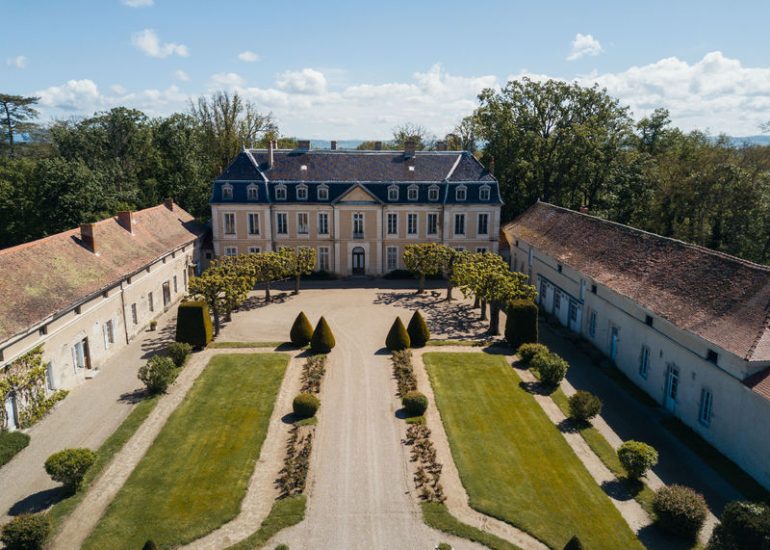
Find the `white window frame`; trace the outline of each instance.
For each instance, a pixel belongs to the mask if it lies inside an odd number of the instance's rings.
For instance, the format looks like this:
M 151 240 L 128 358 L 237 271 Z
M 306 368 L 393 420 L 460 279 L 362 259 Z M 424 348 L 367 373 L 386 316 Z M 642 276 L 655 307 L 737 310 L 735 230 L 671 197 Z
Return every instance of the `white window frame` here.
M 430 212 L 427 214 L 426 229 L 426 235 L 437 235 L 439 226 L 438 223 L 439 216 L 438 212 Z M 431 231 L 431 217 L 435 221 L 433 231 Z
M 325 201 L 329 199 L 329 188 L 327 185 L 323 184 L 317 187 L 317 200 L 321 201 L 321 200 Z
M 485 184 L 480 187 L 479 192 L 479 200 L 482 201 L 489 201 L 491 196 L 491 187 Z
M 698 419 L 701 424 L 705 426 L 710 426 L 713 413 L 713 393 L 708 387 L 702 387 L 699 404 L 699 410 Z
M 260 217 L 258 212 L 249 212 L 247 215 L 247 228 L 248 234 L 252 236 L 256 236 L 260 235 L 260 223 L 259 217 Z
M 278 184 L 275 188 L 275 199 L 278 200 L 283 201 L 287 200 L 287 189 L 286 185 L 282 184 Z
M 234 236 L 237 235 L 237 229 L 236 216 L 235 212 L 223 212 L 223 235 L 230 235 Z M 232 219 L 232 223 L 228 225 L 228 219 Z M 230 228 L 233 230 L 228 232 L 228 228 Z
M 479 212 L 477 215 L 477 235 L 480 236 L 484 235 L 485 236 L 489 235 L 489 219 L 490 217 L 488 212 Z M 485 231 L 481 232 L 481 224 L 482 216 L 485 220 L 484 227 Z
M 229 257 L 236 256 L 237 256 L 237 247 L 233 246 L 226 246 L 224 250 L 224 255 Z
M 105 350 L 108 350 L 115 342 L 115 330 L 114 332 L 115 325 L 112 319 L 105 321 L 103 327 L 103 331 Z
M 330 271 L 330 251 L 329 247 L 318 247 L 318 271 Z
M 408 186 L 407 193 L 407 199 L 410 201 L 417 201 L 419 198 L 419 187 L 415 184 Z
M 454 218 L 454 222 L 453 227 L 455 236 L 465 236 L 466 232 L 466 228 L 465 227 L 466 223 L 465 214 L 463 213 L 455 213 Z M 458 221 L 460 226 L 461 231 L 458 233 Z
M 651 352 L 649 346 L 643 344 L 640 351 L 639 366 L 639 374 L 643 379 L 647 379 L 649 375 L 649 371 Z
M 398 247 L 394 246 L 388 246 L 386 250 L 386 271 L 392 271 L 398 269 Z
M 234 190 L 232 185 L 228 183 L 225 183 L 227 184 L 222 185 L 222 199 L 225 200 L 233 200 L 234 196 Z
M 467 188 L 465 185 L 461 185 L 456 188 L 455 193 L 455 200 L 458 201 L 466 201 L 467 199 Z
M 298 201 L 306 201 L 308 198 L 308 186 L 305 184 L 301 184 L 296 187 L 296 196 Z
M 431 185 L 428 190 L 428 200 L 431 201 L 438 201 L 439 199 L 440 190 L 438 186 L 436 185 Z
M 387 226 L 387 235 L 393 235 L 398 236 L 398 213 L 390 212 L 386 216 Z M 391 220 L 394 220 L 393 226 L 391 228 Z M 395 229 L 392 232 L 391 229 Z
M 318 229 L 317 232 L 320 235 L 329 235 L 329 219 L 328 212 L 319 212 L 317 216 Z
M 255 201 L 259 200 L 259 187 L 255 184 L 249 184 L 247 187 L 247 201 Z
M 288 212 L 276 212 L 276 235 L 288 235 Z
M 391 201 L 398 201 L 399 199 L 399 189 L 398 185 L 393 184 L 395 185 L 390 185 L 388 188 L 388 200 Z
M 309 235 L 309 212 L 297 212 L 297 235 Z M 304 217 L 304 224 L 303 222 Z
M 407 214 L 407 235 L 413 237 L 418 236 L 419 232 L 419 217 L 418 213 L 411 212 Z

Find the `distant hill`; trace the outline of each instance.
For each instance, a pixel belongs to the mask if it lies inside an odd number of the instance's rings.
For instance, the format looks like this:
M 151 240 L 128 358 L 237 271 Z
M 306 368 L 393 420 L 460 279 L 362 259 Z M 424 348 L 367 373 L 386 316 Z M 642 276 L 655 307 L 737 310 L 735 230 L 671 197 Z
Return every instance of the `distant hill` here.
M 354 149 L 360 145 L 365 140 L 337 140 L 337 149 Z M 316 140 L 311 140 L 311 147 L 314 149 L 330 149 L 330 140 L 322 140 L 318 139 Z
M 763 146 L 770 145 L 770 135 L 753 135 L 755 136 L 735 137 L 732 136 L 729 138 L 734 146 L 739 147 L 747 145 L 761 145 Z

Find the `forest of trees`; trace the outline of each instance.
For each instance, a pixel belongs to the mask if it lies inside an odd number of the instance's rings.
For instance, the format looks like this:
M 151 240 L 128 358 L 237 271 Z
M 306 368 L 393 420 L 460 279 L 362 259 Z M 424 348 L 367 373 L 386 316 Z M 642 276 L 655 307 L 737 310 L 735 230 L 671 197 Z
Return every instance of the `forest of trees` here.
M 439 141 L 415 123 L 398 126 L 386 148 L 402 148 L 406 137 L 417 137 L 420 150 L 441 147 L 470 150 L 489 166 L 493 160 L 505 202 L 503 220 L 509 220 L 538 199 L 575 209 L 587 205 L 593 214 L 656 233 L 713 248 L 761 263 L 770 263 L 770 146 L 734 146 L 727 137 L 714 137 L 702 132 L 683 132 L 672 125 L 667 111 L 660 109 L 640 120 L 633 120 L 627 108 L 601 90 L 553 80 L 538 82 L 522 79 L 509 82 L 502 90 L 483 90 L 476 111 L 459 121 L 454 131 Z M 153 119 L 138 110 L 117 108 L 82 119 L 37 124 L 36 99 L 0 94 L 0 248 L 24 242 L 114 214 L 117 210 L 146 208 L 169 196 L 200 219 L 207 219 L 210 182 L 245 144 L 263 146 L 271 139 L 278 139 L 282 147 L 294 146 L 295 140 L 281 137 L 275 120 L 238 96 L 219 92 L 190 103 L 187 111 Z

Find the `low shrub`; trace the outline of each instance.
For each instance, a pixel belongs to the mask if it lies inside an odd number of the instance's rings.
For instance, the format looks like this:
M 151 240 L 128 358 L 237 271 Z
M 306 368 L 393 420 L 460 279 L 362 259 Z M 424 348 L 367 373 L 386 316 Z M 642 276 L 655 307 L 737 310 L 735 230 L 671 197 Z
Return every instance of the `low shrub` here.
M 515 300 L 508 305 L 505 329 L 505 336 L 506 340 L 511 347 L 515 349 L 519 348 L 522 344 L 531 343 L 537 343 L 538 339 L 538 307 L 532 300 Z
M 182 301 L 178 308 L 175 340 L 178 342 L 184 342 L 189 344 L 195 348 L 202 348 L 207 346 L 211 342 L 213 334 L 213 329 L 207 303 L 198 301 Z
M 439 543 L 437 547 L 437 550 L 453 550 L 452 546 L 450 544 L 442 542 L 443 543 Z
M 410 347 L 411 343 L 409 335 L 400 318 L 401 317 L 397 317 L 390 329 L 386 338 L 386 346 L 389 351 L 399 351 L 407 349 Z
M 569 398 L 569 408 L 571 418 L 580 421 L 588 421 L 601 413 L 602 405 L 601 399 L 589 392 L 579 390 Z
M 47 516 L 43 514 L 38 514 L 32 515 L 24 514 L 13 519 L 2 528 L 2 533 L 0 540 L 7 550 L 38 550 L 42 549 L 51 530 L 51 523 Z
M 323 316 L 322 316 L 317 323 L 310 342 L 311 351 L 314 353 L 328 353 L 335 347 L 336 343 L 334 336 L 329 325 Z
M 300 393 L 293 399 L 293 411 L 295 415 L 304 418 L 309 418 L 314 416 L 320 406 L 320 400 L 315 395 L 308 393 Z
M 392 270 L 385 274 L 383 278 L 391 280 L 414 279 L 415 275 L 411 272 L 407 270 L 401 269 L 395 269 L 397 270 Z
M 280 544 L 275 547 L 275 550 L 289 550 L 289 546 L 285 544 Z
M 530 343 L 525 343 L 518 347 L 517 353 L 521 361 L 524 365 L 528 365 L 537 354 L 542 353 L 548 353 L 549 349 L 544 344 Z
M 12 458 L 29 444 L 30 436 L 24 433 L 17 431 L 12 432 L 4 431 L 0 431 L 0 467 L 9 462 Z
M 621 464 L 630 478 L 635 480 L 640 478 L 652 467 L 658 463 L 658 453 L 653 447 L 642 442 L 630 440 L 623 443 L 619 448 L 617 453 Z
M 72 448 L 62 450 L 48 457 L 44 465 L 46 471 L 53 480 L 62 483 L 70 492 L 74 493 L 80 488 L 83 478 L 88 470 L 96 459 L 96 454 L 91 450 L 87 448 Z
M 137 377 L 143 382 L 150 393 L 156 394 L 165 393 L 168 387 L 173 381 L 176 375 L 176 367 L 174 361 L 168 357 L 157 355 L 150 358 L 148 362 L 139 369 Z
M 412 417 L 421 416 L 424 414 L 428 406 L 428 400 L 425 395 L 417 391 L 410 391 L 403 396 L 402 400 L 402 404 L 408 416 Z
M 304 312 L 300 312 L 296 318 L 290 330 L 290 340 L 293 345 L 297 347 L 303 347 L 309 344 L 313 335 L 313 329 L 312 325 Z
M 766 549 L 770 548 L 770 508 L 767 504 L 738 501 L 727 503 L 724 509 L 719 523 L 714 530 L 707 546 L 707 550 L 719 550 Z
M 536 370 L 539 374 L 541 382 L 547 386 L 555 387 L 559 385 L 563 379 L 569 367 L 568 363 L 558 355 L 551 352 L 539 353 L 533 357 L 529 364 L 530 368 Z
M 583 550 L 583 545 L 579 538 L 575 535 L 570 539 L 564 547 L 564 550 Z
M 425 320 L 419 311 L 420 310 L 416 310 L 411 318 L 407 327 L 407 331 L 410 341 L 410 347 L 417 348 L 424 347 L 430 338 L 430 333 Z
M 398 395 L 402 397 L 411 391 L 415 390 L 417 386 L 413 368 L 411 361 L 412 356 L 410 350 L 401 350 L 392 353 L 393 370 L 394 376 L 397 381 L 398 391 Z
M 193 348 L 189 343 L 183 342 L 173 342 L 167 346 L 166 352 L 168 356 L 173 362 L 176 367 L 179 368 L 183 367 L 188 357 L 192 354 Z
M 674 484 L 657 491 L 652 505 L 656 516 L 656 523 L 665 530 L 671 533 L 694 540 L 705 522 L 707 511 L 706 502 L 702 495 L 688 487 Z

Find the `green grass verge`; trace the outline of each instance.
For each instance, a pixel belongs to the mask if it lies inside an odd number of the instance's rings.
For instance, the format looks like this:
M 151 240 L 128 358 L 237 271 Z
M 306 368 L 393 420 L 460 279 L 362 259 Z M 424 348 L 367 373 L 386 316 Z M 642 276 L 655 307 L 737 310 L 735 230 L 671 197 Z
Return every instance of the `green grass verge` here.
M 489 345 L 492 341 L 488 340 L 469 340 L 447 339 L 431 339 L 427 341 L 426 346 L 435 346 L 433 347 L 449 346 L 481 347 Z
M 183 401 L 171 415 L 159 435 L 126 482 L 85 544 L 85 549 L 137 549 L 150 538 L 162 547 L 172 547 L 197 539 L 237 516 L 264 439 L 275 399 L 288 362 L 288 355 L 270 353 L 218 355 L 212 358 Z
M 51 507 L 47 513 L 52 523 L 52 533 L 56 533 L 64 518 L 85 498 L 89 486 L 103 471 L 115 455 L 133 435 L 154 409 L 158 402 L 158 396 L 151 396 L 136 404 L 129 414 L 120 425 L 104 442 L 96 452 L 96 459 L 85 475 L 82 488 L 79 492 Z
M 298 495 L 276 500 L 270 512 L 263 522 L 258 530 L 246 539 L 234 545 L 227 548 L 227 550 L 251 550 L 260 548 L 266 544 L 268 540 L 281 530 L 294 525 L 302 521 L 305 515 L 306 499 L 306 495 Z
M 461 522 L 451 515 L 445 505 L 438 503 L 428 503 L 426 502 L 421 504 L 423 518 L 426 525 L 440 531 L 482 544 L 493 550 L 520 550 L 519 547 L 501 538 Z
M 240 342 L 223 341 L 219 342 L 211 342 L 208 346 L 208 348 L 219 349 L 230 349 L 253 348 L 276 348 L 283 345 L 287 345 L 286 342 L 269 341 L 267 342 Z
M 24 433 L 18 431 L 10 432 L 0 432 L 0 467 L 1 467 L 11 460 L 15 455 L 28 446 L 30 440 L 30 436 Z
M 576 533 L 587 548 L 643 548 L 618 511 L 582 464 L 564 438 L 532 396 L 521 387 L 519 377 L 502 356 L 473 353 L 449 353 L 431 352 L 423 356 L 450 443 L 453 456 L 473 508 L 523 529 L 553 548 L 561 548 Z

